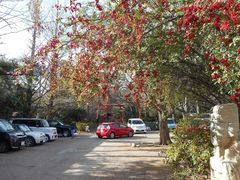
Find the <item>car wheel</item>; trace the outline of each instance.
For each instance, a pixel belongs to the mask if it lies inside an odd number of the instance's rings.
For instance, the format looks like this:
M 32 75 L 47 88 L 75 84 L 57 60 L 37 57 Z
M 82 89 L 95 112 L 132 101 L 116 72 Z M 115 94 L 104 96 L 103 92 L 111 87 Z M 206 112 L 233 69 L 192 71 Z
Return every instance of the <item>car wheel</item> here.
M 49 135 L 46 134 L 47 138 L 47 142 L 51 142 L 49 141 L 51 140 Z
M 98 136 L 98 138 L 102 138 L 102 136 Z
M 62 134 L 64 138 L 65 137 L 69 137 L 70 136 L 70 132 L 68 130 L 64 130 Z
M 33 146 L 34 144 L 35 146 L 35 140 L 31 137 L 27 137 L 25 143 L 26 141 L 26 146 L 29 147 Z
M 129 132 L 128 136 L 131 137 L 133 137 L 133 132 Z
M 7 142 L 0 142 L 0 153 L 6 152 L 8 150 L 8 146 Z
M 115 134 L 113 132 L 110 134 L 110 138 L 113 139 L 115 138 Z

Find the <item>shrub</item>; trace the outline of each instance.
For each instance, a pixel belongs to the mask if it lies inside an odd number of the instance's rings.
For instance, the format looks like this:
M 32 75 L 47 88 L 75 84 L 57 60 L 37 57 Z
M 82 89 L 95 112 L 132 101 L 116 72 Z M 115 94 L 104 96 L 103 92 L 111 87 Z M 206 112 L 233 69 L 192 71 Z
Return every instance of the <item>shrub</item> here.
M 76 126 L 79 131 L 85 131 L 86 130 L 86 126 L 89 126 L 89 123 L 82 122 L 78 122 L 77 121 Z
M 187 117 L 182 120 L 177 124 L 177 128 L 173 132 L 174 136 L 173 137 L 173 144 L 169 145 L 169 149 L 167 150 L 167 154 L 169 163 L 173 166 L 174 173 L 178 178 L 183 177 L 189 176 L 208 175 L 210 167 L 209 164 L 209 160 L 212 154 L 213 147 L 211 143 L 209 127 L 209 121 L 200 120 L 195 119 L 191 117 Z

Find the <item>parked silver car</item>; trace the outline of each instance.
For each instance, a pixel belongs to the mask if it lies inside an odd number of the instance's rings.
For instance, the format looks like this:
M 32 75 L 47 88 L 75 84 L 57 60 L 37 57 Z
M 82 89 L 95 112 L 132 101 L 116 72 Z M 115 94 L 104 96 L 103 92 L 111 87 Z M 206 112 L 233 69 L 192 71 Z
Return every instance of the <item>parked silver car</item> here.
M 11 119 L 12 124 L 24 124 L 28 126 L 29 126 L 30 129 L 34 131 L 42 132 L 47 136 L 48 140 L 49 141 L 56 140 L 58 138 L 57 129 L 54 127 L 49 127 L 48 121 L 44 119 L 32 118 L 15 118 Z
M 41 144 L 45 143 L 48 139 L 46 135 L 42 132 L 34 131 L 30 129 L 27 125 L 23 124 L 14 124 L 14 128 L 17 130 L 24 132 L 26 135 L 27 136 L 25 141 L 26 146 L 32 146 L 36 144 Z
M 145 133 L 147 132 L 147 128 L 145 124 L 142 119 L 138 118 L 130 118 L 128 121 L 127 126 L 132 128 L 134 131 L 134 133 Z

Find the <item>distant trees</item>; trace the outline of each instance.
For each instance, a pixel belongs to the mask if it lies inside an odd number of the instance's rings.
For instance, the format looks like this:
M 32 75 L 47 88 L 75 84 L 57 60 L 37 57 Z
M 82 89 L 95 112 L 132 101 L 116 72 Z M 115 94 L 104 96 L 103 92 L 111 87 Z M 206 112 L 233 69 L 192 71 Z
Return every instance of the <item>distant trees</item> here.
M 18 75 L 17 79 L 14 73 L 17 67 L 15 60 L 11 61 L 3 57 L 0 61 L 0 118 L 9 118 L 14 114 L 18 116 L 25 117 L 33 117 L 39 114 L 39 117 L 46 118 L 48 114 L 48 99 L 47 95 L 48 91 L 46 91 L 47 88 L 43 86 L 44 83 L 34 83 L 33 89 L 31 91 L 33 95 L 31 101 L 31 114 L 28 110 L 29 102 L 28 96 L 29 90 L 28 84 L 24 84 L 27 82 L 25 78 L 35 78 L 35 76 L 29 76 L 24 74 Z M 55 101 L 52 107 L 53 117 L 69 122 L 73 121 L 77 121 L 87 119 L 87 107 L 82 107 L 77 104 L 72 96 L 66 91 L 62 90 L 55 94 Z
M 51 36 L 57 33 L 58 26 L 55 19 L 46 18 L 45 16 L 49 13 L 42 9 L 42 0 L 34 0 L 32 1 L 25 1 L 25 3 L 20 2 L 22 8 L 15 8 L 10 1 L 9 3 L 0 1 L 0 5 L 2 8 L 0 14 L 0 25 L 4 25 L 0 28 L 1 32 L 6 32 L 5 28 L 11 28 L 15 30 L 16 21 L 25 24 L 32 36 L 29 42 L 30 53 L 24 57 L 19 57 L 19 59 L 10 60 L 4 57 L 1 61 L 1 68 L 0 75 L 1 83 L 2 97 L 0 101 L 1 112 L 0 117 L 7 117 L 11 116 L 13 112 L 18 112 L 19 116 L 29 117 L 33 117 L 38 115 L 42 117 L 49 117 L 50 111 L 53 115 L 51 118 L 55 116 L 60 118 L 67 119 L 75 113 L 69 113 L 66 111 L 72 111 L 82 108 L 77 107 L 76 103 L 68 101 L 66 104 L 62 103 L 61 109 L 59 104 L 52 101 L 50 97 L 54 97 L 50 93 L 51 74 L 49 73 L 51 64 L 51 61 L 33 65 L 34 64 L 37 50 L 38 50 L 40 44 L 44 42 L 46 37 L 41 36 L 44 30 L 48 30 L 49 32 L 44 33 L 44 36 L 49 36 L 50 28 L 53 33 Z M 57 96 L 59 101 L 65 101 L 65 97 Z M 0 33 L 0 37 L 9 34 L 7 33 Z M 73 106 L 69 106 L 69 103 L 73 103 Z M 44 16 L 45 21 L 41 20 Z M 52 26 L 48 26 L 50 22 Z M 84 119 L 84 116 L 79 118 Z M 59 113 L 60 110 L 63 113 Z
M 15 77 L 11 76 L 13 72 L 16 67 L 12 62 L 9 62 L 3 59 L 0 59 L 0 108 L 0 117 L 9 117 L 11 116 L 13 112 L 23 112 L 23 110 L 26 106 L 25 102 L 24 104 L 24 99 L 26 95 L 26 93 L 25 89 L 20 86 L 20 85 L 16 83 Z

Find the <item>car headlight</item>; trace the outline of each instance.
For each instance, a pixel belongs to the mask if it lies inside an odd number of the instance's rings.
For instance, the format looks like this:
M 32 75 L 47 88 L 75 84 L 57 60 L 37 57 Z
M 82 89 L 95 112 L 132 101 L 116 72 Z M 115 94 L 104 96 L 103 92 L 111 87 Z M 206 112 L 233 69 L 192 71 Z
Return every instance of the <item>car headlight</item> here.
M 10 138 L 15 141 L 18 139 L 17 136 L 13 135 L 10 135 Z

